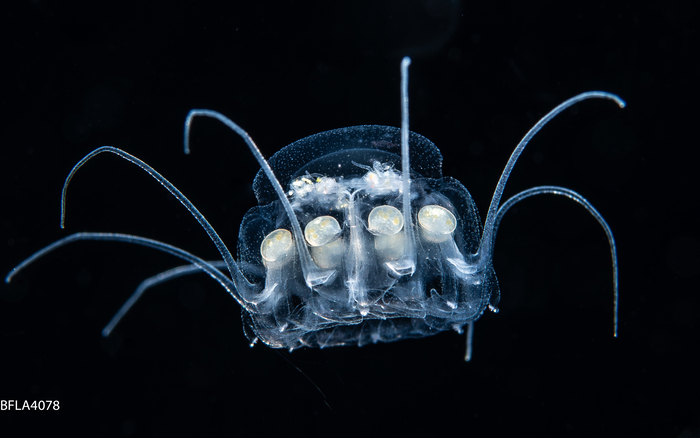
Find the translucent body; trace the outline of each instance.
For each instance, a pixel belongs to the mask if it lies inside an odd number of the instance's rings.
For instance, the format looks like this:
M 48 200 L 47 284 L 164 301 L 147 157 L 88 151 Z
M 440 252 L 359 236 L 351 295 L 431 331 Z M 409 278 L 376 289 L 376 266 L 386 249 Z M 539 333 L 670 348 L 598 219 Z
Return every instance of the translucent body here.
M 300 140 L 278 152 L 268 161 L 276 175 L 285 175 L 285 169 L 278 169 L 275 165 L 292 161 L 303 169 L 291 178 L 287 195 L 302 229 L 317 218 L 333 217 L 342 225 L 340 235 L 322 247 L 309 243 L 314 264 L 333 271 L 330 280 L 311 289 L 305 284 L 298 256 L 279 264 L 265 263 L 257 249 L 264 238 L 275 230 L 292 228 L 279 199 L 265 204 L 270 190 L 261 171 L 257 176 L 253 187 L 261 205 L 252 209 L 243 217 L 239 237 L 239 258 L 244 276 L 257 286 L 242 298 L 254 304 L 256 311 L 248 312 L 250 324 L 256 336 L 269 345 L 293 349 L 302 346 L 320 347 L 393 341 L 404 338 L 421 337 L 450 329 L 461 330 L 465 324 L 478 318 L 489 305 L 496 305 L 499 296 L 495 273 L 490 265 L 476 273 L 467 271 L 465 255 L 476 253 L 481 235 L 480 221 L 474 202 L 466 189 L 457 181 L 440 175 L 441 155 L 434 143 L 412 132 L 409 143 L 416 168 L 426 169 L 433 177 L 429 178 L 414 173 L 411 177 L 411 215 L 415 217 L 424 206 L 440 206 L 458 218 L 459 228 L 447 233 L 442 242 L 424 238 L 422 232 L 414 232 L 412 245 L 401 245 L 398 251 L 380 242 L 385 235 L 369 228 L 369 218 L 375 208 L 391 219 L 387 212 L 403 211 L 401 159 L 393 145 L 400 142 L 400 129 L 386 126 L 357 126 L 322 133 Z M 403 255 L 403 246 L 415 248 L 416 265 L 412 275 L 403 274 L 391 264 Z M 335 244 L 341 251 L 318 252 L 314 250 Z M 389 237 L 397 236 L 400 243 L 407 238 L 404 232 L 398 230 Z M 414 219 L 412 227 L 421 227 Z M 307 153 L 314 148 L 319 154 Z
M 292 143 L 266 161 L 248 134 L 225 116 L 211 110 L 192 110 L 185 122 L 185 153 L 189 153 L 188 139 L 192 119 L 197 116 L 215 117 L 242 137 L 261 166 L 253 186 L 259 205 L 248 211 L 240 226 L 237 261 L 205 218 L 183 194 L 149 165 L 122 150 L 107 145 L 94 150 L 73 167 L 63 187 L 61 221 L 63 227 L 67 187 L 74 173 L 95 155 L 108 151 L 144 169 L 178 199 L 201 224 L 221 254 L 223 261 L 205 261 L 176 247 L 144 237 L 105 233 L 77 233 L 60 240 L 30 256 L 7 275 L 6 281 L 35 260 L 68 243 L 80 240 L 106 240 L 133 243 L 164 251 L 189 263 L 145 280 L 102 332 L 106 337 L 145 290 L 175 277 L 204 271 L 221 284 L 243 308 L 243 317 L 251 345 L 260 340 L 271 347 L 288 348 L 358 345 L 431 335 L 448 329 L 460 332 L 468 324 L 466 361 L 470 359 L 473 324 L 488 307 L 496 312 L 500 294 L 491 260 L 496 232 L 503 214 L 514 204 L 536 194 L 563 195 L 585 207 L 604 229 L 611 247 L 614 295 L 614 327 L 617 336 L 617 259 L 613 235 L 602 217 L 581 195 L 569 189 L 550 186 L 535 187 L 515 195 L 499 207 L 506 181 L 522 150 L 537 131 L 556 115 L 573 104 L 589 98 L 613 99 L 621 108 L 625 102 L 610 93 L 587 92 L 563 102 L 539 121 L 524 137 L 511 156 L 496 187 L 483 228 L 475 204 L 466 188 L 454 179 L 442 176 L 442 154 L 430 140 L 408 130 L 408 104 L 407 83 L 409 59 L 404 57 L 401 68 L 402 128 L 368 125 L 326 131 Z

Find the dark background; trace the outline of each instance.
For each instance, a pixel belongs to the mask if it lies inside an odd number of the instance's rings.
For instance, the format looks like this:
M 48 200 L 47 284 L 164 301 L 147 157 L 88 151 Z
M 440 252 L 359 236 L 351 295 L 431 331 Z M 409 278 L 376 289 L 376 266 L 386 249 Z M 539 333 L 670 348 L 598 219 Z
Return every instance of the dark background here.
M 610 255 L 602 230 L 580 206 L 556 197 L 538 197 L 521 204 L 504 219 L 493 259 L 502 290 L 501 313 L 486 313 L 476 326 L 473 362 L 463 363 L 464 337 L 448 332 L 430 338 L 362 347 L 288 352 L 249 346 L 242 332 L 238 305 L 216 284 L 203 274 L 177 280 L 148 292 L 107 340 L 99 332 L 141 280 L 181 263 L 170 256 L 137 246 L 102 242 L 77 243 L 46 256 L 0 290 L 0 400 L 60 400 L 60 411 L 0 412 L 2 435 L 32 435 L 38 431 L 111 436 L 218 436 L 346 434 L 437 436 L 456 429 L 461 436 L 551 436 L 696 437 L 700 426 L 698 255 L 696 158 L 697 154 L 698 2 L 649 2 L 445 1 L 262 2 L 67 2 L 16 1 L 2 10 L 3 128 L 0 132 L 2 188 L 2 275 L 37 249 L 78 230 L 123 232 L 159 239 L 211 260 L 219 253 L 189 213 L 146 173 L 114 156 L 100 155 L 77 173 L 69 194 L 66 230 L 59 229 L 59 197 L 64 177 L 78 160 L 101 144 L 120 147 L 151 164 L 190 198 L 234 251 L 241 217 L 255 202 L 250 186 L 258 167 L 237 136 L 213 120 L 196 120 L 190 157 L 181 153 L 183 120 L 192 107 L 220 110 L 248 131 L 267 157 L 294 140 L 325 130 L 360 124 L 399 125 L 399 61 L 406 53 L 414 58 L 410 71 L 411 129 L 433 140 L 445 156 L 444 174 L 457 178 L 471 191 L 484 218 L 497 179 L 516 143 L 540 117 L 566 98 L 591 89 L 615 92 L 629 103 L 624 111 L 607 101 L 587 101 L 557 117 L 528 145 L 512 175 L 505 196 L 535 185 L 558 184 L 579 191 L 606 217 L 617 239 L 620 275 L 620 337 L 613 339 Z

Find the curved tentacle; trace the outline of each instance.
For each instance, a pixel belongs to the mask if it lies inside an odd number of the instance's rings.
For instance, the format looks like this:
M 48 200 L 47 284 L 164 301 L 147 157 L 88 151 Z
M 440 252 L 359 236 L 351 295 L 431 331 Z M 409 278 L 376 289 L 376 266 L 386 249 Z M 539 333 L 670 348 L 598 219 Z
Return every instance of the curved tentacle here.
M 618 268 L 616 247 L 614 238 L 611 229 L 600 213 L 582 196 L 576 192 L 566 188 L 555 186 L 538 186 L 521 192 L 508 199 L 499 209 L 494 222 L 493 235 L 490 251 L 492 252 L 497 230 L 504 215 L 512 206 L 521 201 L 532 196 L 544 194 L 551 194 L 564 196 L 580 204 L 594 217 L 604 230 L 610 247 L 612 261 L 614 300 L 614 336 L 618 337 L 618 317 L 619 299 Z
M 593 91 L 580 94 L 574 97 L 569 99 L 556 107 L 536 123 L 523 138 L 512 153 L 505 167 L 499 180 L 490 204 L 479 249 L 472 257 L 478 261 L 481 269 L 488 265 L 492 255 L 491 249 L 494 230 L 494 225 L 504 188 L 510 174 L 518 158 L 528 143 L 539 130 L 554 117 L 571 106 L 583 100 L 594 98 L 608 99 L 614 101 L 620 108 L 624 108 L 626 104 L 620 97 L 610 93 L 598 91 Z
M 239 290 L 244 290 L 247 286 L 247 282 L 240 271 L 234 259 L 225 244 L 213 228 L 205 218 L 189 200 L 171 183 L 153 168 L 141 160 L 130 154 L 120 149 L 110 146 L 102 146 L 88 154 L 74 166 L 67 177 L 62 190 L 61 203 L 61 220 L 60 227 L 64 228 L 65 217 L 66 213 L 66 199 L 68 186 L 75 173 L 88 161 L 97 155 L 106 152 L 112 153 L 136 165 L 153 177 L 185 206 L 207 233 L 216 246 L 227 265 L 229 271 L 234 282 Z
M 237 290 L 238 285 L 219 271 L 216 267 L 200 258 L 186 251 L 171 245 L 155 240 L 133 235 L 114 233 L 102 233 L 88 232 L 86 233 L 75 233 L 57 241 L 33 254 L 18 265 L 6 276 L 5 280 L 8 284 L 17 273 L 38 259 L 51 252 L 67 244 L 78 241 L 84 240 L 107 241 L 114 241 L 132 243 L 156 249 L 170 254 L 180 258 L 195 266 L 209 275 L 226 289 L 242 307 L 249 311 L 255 310 L 242 298 Z M 247 284 L 247 288 L 250 289 L 250 285 L 245 278 L 241 276 L 242 280 Z
M 280 183 L 275 176 L 270 166 L 249 134 L 239 126 L 221 113 L 212 110 L 200 109 L 193 109 L 187 114 L 184 131 L 184 150 L 187 155 L 190 151 L 189 142 L 189 134 L 191 127 L 192 119 L 197 116 L 203 116 L 216 119 L 238 134 L 245 142 L 260 165 L 263 171 L 270 181 L 291 223 L 297 250 L 300 256 L 302 270 L 307 284 L 310 288 L 325 283 L 333 277 L 334 271 L 322 270 L 316 266 L 306 245 L 300 225 L 291 205 L 288 200 Z
M 134 292 L 130 297 L 120 308 L 117 312 L 103 329 L 102 334 L 103 337 L 108 337 L 114 328 L 140 298 L 146 290 L 168 281 L 172 280 L 181 276 L 204 272 L 201 268 L 194 264 L 190 264 L 174 268 L 160 273 L 154 276 L 148 278 L 140 283 Z M 206 262 L 211 266 L 218 269 L 227 268 L 227 264 L 223 261 L 218 260 Z

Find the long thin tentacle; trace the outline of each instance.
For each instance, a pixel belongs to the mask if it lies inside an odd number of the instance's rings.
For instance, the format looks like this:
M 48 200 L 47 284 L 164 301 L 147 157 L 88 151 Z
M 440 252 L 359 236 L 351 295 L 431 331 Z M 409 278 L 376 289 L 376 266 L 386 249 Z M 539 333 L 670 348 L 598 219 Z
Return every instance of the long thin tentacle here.
M 467 324 L 466 345 L 465 356 L 464 360 L 467 362 L 471 361 L 473 349 L 473 343 L 474 325 L 474 321 L 472 321 Z
M 114 233 L 99 233 L 90 232 L 86 233 L 76 233 L 59 240 L 44 248 L 38 251 L 22 262 L 9 273 L 4 280 L 9 283 L 16 274 L 29 265 L 38 259 L 51 252 L 67 244 L 81 240 L 112 241 L 131 243 L 153 248 L 173 255 L 180 258 L 197 267 L 208 274 L 222 285 L 236 300 L 242 307 L 249 311 L 253 311 L 250 304 L 241 298 L 237 290 L 238 285 L 222 273 L 214 266 L 200 258 L 186 251 L 171 245 L 155 240 L 133 235 Z M 249 290 L 251 285 L 242 276 L 242 281 L 245 281 Z
M 122 150 L 111 146 L 103 146 L 91 152 L 78 162 L 72 169 L 67 177 L 62 190 L 61 203 L 61 228 L 64 228 L 65 217 L 66 213 L 66 199 L 68 186 L 75 173 L 88 161 L 97 155 L 106 152 L 112 153 L 136 165 L 145 171 L 155 179 L 181 202 L 195 218 L 207 233 L 216 246 L 226 263 L 232 278 L 237 287 L 241 288 L 241 291 L 248 286 L 236 263 L 228 249 L 216 232 L 206 219 L 186 197 L 171 183 L 153 168 L 141 160 Z
M 401 63 L 401 132 L 402 186 L 402 196 L 404 227 L 405 240 L 403 256 L 398 260 L 386 263 L 397 275 L 412 275 L 415 271 L 416 260 L 414 231 L 412 224 L 412 213 L 411 204 L 410 181 L 409 130 L 409 106 L 408 87 L 408 71 L 411 61 L 409 57 L 404 57 Z
M 195 264 L 191 264 L 174 268 L 160 273 L 154 276 L 148 278 L 140 283 L 130 298 L 126 301 L 103 329 L 102 336 L 107 337 L 123 317 L 140 298 L 146 290 L 163 283 L 185 275 L 204 272 L 200 267 Z M 211 266 L 218 269 L 227 268 L 226 262 L 219 260 L 215 261 L 206 262 Z
M 626 104 L 620 97 L 610 93 L 598 91 L 593 91 L 580 94 L 564 102 L 556 107 L 536 123 L 528 132 L 520 142 L 511 155 L 505 167 L 499 180 L 490 204 L 479 249 L 476 255 L 482 268 L 489 264 L 492 254 L 491 250 L 492 246 L 491 241 L 493 237 L 495 220 L 505 185 L 512 170 L 518 158 L 527 144 L 540 129 L 553 118 L 560 113 L 571 106 L 583 100 L 594 98 L 608 99 L 617 103 L 620 108 L 624 108 Z
M 306 245 L 300 225 L 291 205 L 288 200 L 280 183 L 275 176 L 272 169 L 248 133 L 230 119 L 218 112 L 204 109 L 193 109 L 187 114 L 184 131 L 184 150 L 187 155 L 190 151 L 189 142 L 189 134 L 193 117 L 201 116 L 209 117 L 218 120 L 235 132 L 243 139 L 258 162 L 271 183 L 290 220 L 297 250 L 300 256 L 302 270 L 307 284 L 310 288 L 328 281 L 334 274 L 334 270 L 322 270 L 316 266 Z
M 502 219 L 505 214 L 512 206 L 521 201 L 532 196 L 544 194 L 551 194 L 564 196 L 580 204 L 594 217 L 604 230 L 609 243 L 612 261 L 614 300 L 614 336 L 618 337 L 618 314 L 619 302 L 618 265 L 615 241 L 611 229 L 600 213 L 582 196 L 576 192 L 566 188 L 555 186 L 538 186 L 521 192 L 508 199 L 499 209 L 494 222 L 493 236 L 491 252 L 495 243 L 495 239 L 498 228 Z

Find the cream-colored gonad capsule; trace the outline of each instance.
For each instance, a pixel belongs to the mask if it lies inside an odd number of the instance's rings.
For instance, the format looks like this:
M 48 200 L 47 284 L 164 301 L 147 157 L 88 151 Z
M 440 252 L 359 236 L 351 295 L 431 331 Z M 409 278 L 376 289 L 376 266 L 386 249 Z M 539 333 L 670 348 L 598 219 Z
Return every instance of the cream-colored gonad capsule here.
M 420 209 L 418 216 L 418 221 L 422 231 L 423 236 L 429 241 L 435 242 L 439 243 L 448 240 L 456 227 L 456 218 L 450 211 L 443 207 L 435 205 L 427 205 Z
M 291 233 L 285 229 L 277 229 L 266 236 L 261 245 L 260 252 L 265 261 L 270 262 L 282 261 L 294 252 L 294 247 Z
M 335 240 L 341 234 L 341 229 L 337 220 L 331 216 L 321 216 L 314 219 L 307 224 L 304 231 L 305 238 L 310 245 L 314 247 L 322 246 Z
M 368 219 L 368 230 L 372 233 L 376 235 L 391 236 L 396 234 L 403 228 L 403 220 L 402 213 L 395 207 L 387 205 L 376 207 L 370 212 Z

